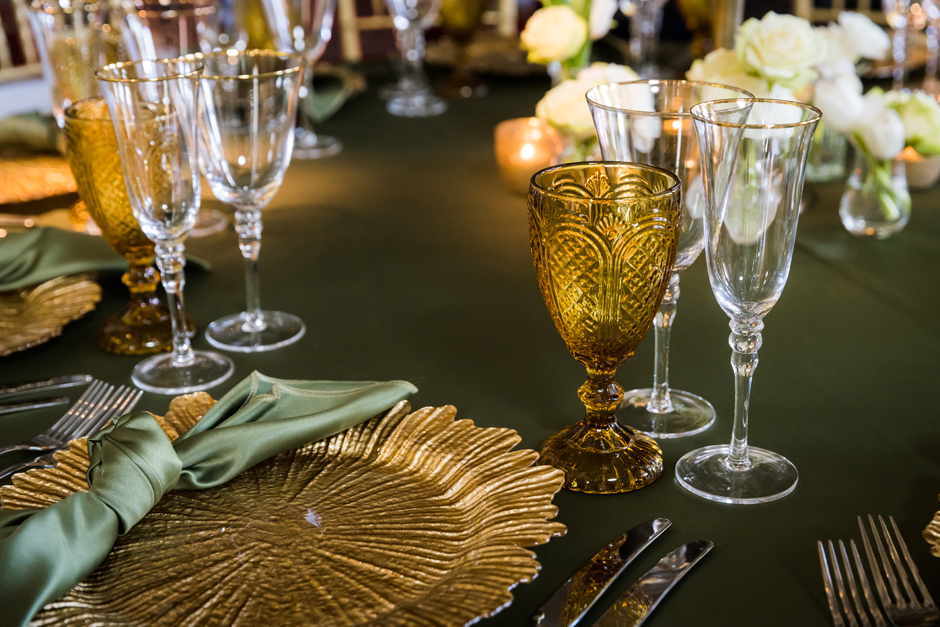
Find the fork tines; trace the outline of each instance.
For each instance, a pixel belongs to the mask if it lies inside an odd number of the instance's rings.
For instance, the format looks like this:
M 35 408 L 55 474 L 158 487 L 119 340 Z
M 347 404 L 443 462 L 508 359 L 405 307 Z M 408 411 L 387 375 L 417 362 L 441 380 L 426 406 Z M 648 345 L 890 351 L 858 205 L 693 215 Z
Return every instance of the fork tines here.
M 839 539 L 838 544 L 845 571 L 844 580 L 833 543 L 830 539 L 828 546 L 833 574 L 831 576 L 829 562 L 822 541 L 817 542 L 824 584 L 835 627 L 846 627 L 846 620 L 849 627 L 871 627 L 872 623 L 868 619 L 862 603 L 863 597 L 872 616 L 876 627 L 887 627 L 883 615 L 878 607 L 869 585 L 867 577 L 857 548 L 854 541 L 850 541 L 850 546 L 854 559 L 862 594 L 856 585 L 852 566 L 843 541 Z M 839 608 L 839 599 L 846 619 L 842 618 Z M 835 580 L 835 589 L 833 585 L 833 575 Z M 846 580 L 848 584 L 848 593 L 846 589 Z

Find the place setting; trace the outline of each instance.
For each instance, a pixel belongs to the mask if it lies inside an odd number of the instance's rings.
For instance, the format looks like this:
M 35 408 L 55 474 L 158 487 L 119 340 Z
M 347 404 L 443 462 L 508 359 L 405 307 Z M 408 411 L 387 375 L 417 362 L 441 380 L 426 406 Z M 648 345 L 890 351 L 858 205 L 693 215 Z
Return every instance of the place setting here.
M 660 41 L 676 28 L 662 3 L 558 2 L 530 8 L 466 0 L 389 0 L 366 9 L 333 0 L 261 0 L 257 2 L 32 0 L 23 10 L 51 104 L 49 157 L 67 165 L 68 182 L 0 210 L 0 407 L 0 625 L 255 625 L 628 627 L 739 622 L 778 586 L 792 601 L 766 624 L 925 626 L 935 624 L 940 527 L 929 411 L 914 416 L 939 338 L 873 281 L 842 272 L 844 248 L 815 248 L 801 221 L 866 246 L 887 271 L 907 241 L 930 242 L 931 186 L 920 167 L 940 155 L 940 102 L 927 73 L 914 86 L 904 48 L 919 28 L 910 8 L 789 15 L 718 1 L 735 19 L 712 23 L 711 40 Z M 473 42 L 515 65 L 525 53 L 527 70 L 510 81 L 471 60 Z M 895 392 L 899 410 L 887 420 L 874 381 Z M 364 81 L 328 90 L 317 79 L 323 71 Z M 425 49 L 452 54 L 452 72 L 425 63 Z M 892 89 L 867 74 L 891 55 Z M 322 226 L 327 195 L 346 220 Z M 678 70 L 677 45 L 698 58 Z M 767 373 L 751 391 L 761 352 Z M 844 371 L 819 377 L 836 360 Z

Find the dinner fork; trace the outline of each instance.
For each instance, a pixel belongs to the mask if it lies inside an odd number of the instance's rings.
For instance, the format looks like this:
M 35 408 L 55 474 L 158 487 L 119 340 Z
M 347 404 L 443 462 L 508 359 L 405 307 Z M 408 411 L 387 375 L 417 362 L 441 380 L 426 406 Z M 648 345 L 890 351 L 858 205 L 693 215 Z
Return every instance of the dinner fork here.
M 887 615 L 893 624 L 898 627 L 918 627 L 931 624 L 940 619 L 940 612 L 929 593 L 923 581 L 893 518 L 889 516 L 895 539 L 912 578 L 920 594 L 920 601 L 916 596 L 890 532 L 882 516 L 877 516 L 883 535 L 879 533 L 873 517 L 869 514 L 868 519 L 877 549 L 881 559 L 880 570 L 869 540 L 862 517 L 858 516 L 858 521 L 863 543 L 872 572 L 876 590 Z M 888 580 L 894 600 L 890 598 L 880 571 L 883 571 Z M 885 543 L 888 550 L 886 554 Z
M 858 573 L 858 578 L 862 591 L 860 596 L 846 548 L 842 540 L 838 541 L 839 550 L 846 573 L 844 580 L 839 564 L 832 540 L 827 541 L 832 564 L 832 575 L 822 540 L 817 542 L 824 586 L 835 627 L 859 627 L 871 627 L 872 623 L 869 621 L 862 603 L 862 595 L 873 618 L 875 627 L 888 627 L 872 592 L 854 539 L 849 543 Z M 844 621 L 839 609 L 839 600 L 845 617 Z
M 113 386 L 101 381 L 93 381 L 77 401 L 55 424 L 43 433 L 28 439 L 19 444 L 0 447 L 0 454 L 16 451 L 30 451 L 41 452 L 65 446 L 85 424 L 84 420 L 105 403 L 113 390 Z
M 110 398 L 105 404 L 99 407 L 95 415 L 88 418 L 80 433 L 75 434 L 71 439 L 78 438 L 95 433 L 103 426 L 116 416 L 121 415 L 131 410 L 137 403 L 142 395 L 142 391 L 121 386 Z M 64 447 L 63 446 L 40 456 L 32 461 L 19 464 L 9 467 L 0 472 L 0 479 L 33 468 L 52 468 L 57 462 L 53 455 Z

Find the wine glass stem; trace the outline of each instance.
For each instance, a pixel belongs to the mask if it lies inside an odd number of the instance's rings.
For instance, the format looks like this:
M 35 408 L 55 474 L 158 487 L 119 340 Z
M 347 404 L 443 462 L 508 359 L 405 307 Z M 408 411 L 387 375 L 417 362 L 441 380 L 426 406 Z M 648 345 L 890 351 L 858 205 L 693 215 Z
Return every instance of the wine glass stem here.
M 295 132 L 299 135 L 307 137 L 307 141 L 317 138 L 316 135 L 312 118 L 309 114 L 309 105 L 312 103 L 314 74 L 313 68 L 314 62 L 312 59 L 308 59 L 304 76 L 303 93 L 299 101 L 298 112 L 298 121 L 297 128 Z
M 905 62 L 907 50 L 907 32 L 909 20 L 905 20 L 905 24 L 902 27 L 894 29 L 893 36 L 893 80 L 892 89 L 898 91 L 903 90 L 906 77 L 906 66 Z
M 759 319 L 755 322 L 733 320 L 731 324 L 732 332 L 729 338 L 729 343 L 733 350 L 731 362 L 735 375 L 735 398 L 733 430 L 728 463 L 732 469 L 743 470 L 751 467 L 748 452 L 748 434 L 749 402 L 752 378 L 758 363 L 758 350 L 763 342 L 760 332 L 763 327 L 763 322 Z
M 423 64 L 425 40 L 423 30 L 417 23 L 411 22 L 405 30 L 401 31 L 402 41 L 403 67 L 402 83 L 406 90 L 414 92 L 420 90 L 424 85 Z
M 638 72 L 655 64 L 655 57 L 662 20 L 661 10 L 657 9 L 657 3 L 653 0 L 644 0 L 639 3 L 636 13 L 631 20 L 630 27 L 630 50 Z
M 646 409 L 653 413 L 671 413 L 674 409 L 670 396 L 668 380 L 669 368 L 669 353 L 671 329 L 675 316 L 679 294 L 679 272 L 673 271 L 668 284 L 667 289 L 660 307 L 654 319 L 655 337 L 655 350 L 656 356 L 654 368 L 654 381 L 651 397 Z
M 192 363 L 195 358 L 186 330 L 184 309 L 183 290 L 185 283 L 184 268 L 185 264 L 184 249 L 182 242 L 161 242 L 156 244 L 157 264 L 161 274 L 161 280 L 167 295 L 167 299 L 171 320 L 173 351 L 173 363 L 177 366 L 185 366 Z
M 260 304 L 260 290 L 258 268 L 258 261 L 260 250 L 262 229 L 261 218 L 261 211 L 257 209 L 237 209 L 235 215 L 235 226 L 239 239 L 239 247 L 245 261 L 247 303 L 246 308 L 247 319 L 244 325 L 245 332 L 262 331 L 265 327 Z

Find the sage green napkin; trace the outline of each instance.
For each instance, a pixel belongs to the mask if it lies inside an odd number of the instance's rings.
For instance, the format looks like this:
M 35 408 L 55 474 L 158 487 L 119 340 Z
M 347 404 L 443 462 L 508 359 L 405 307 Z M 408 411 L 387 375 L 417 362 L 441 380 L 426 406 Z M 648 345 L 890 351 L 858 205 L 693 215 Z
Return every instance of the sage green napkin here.
M 172 443 L 150 414 L 140 412 L 123 416 L 89 440 L 88 492 L 76 493 L 45 509 L 22 511 L 0 510 L 0 625 L 26 625 L 35 613 L 82 581 L 106 558 L 118 535 L 126 533 L 171 489 L 202 489 L 222 484 L 266 458 L 337 433 L 386 411 L 418 389 L 409 383 L 398 381 L 379 383 L 276 380 L 255 372 L 225 395 L 191 430 Z
M 316 124 L 322 123 L 337 113 L 346 102 L 367 89 L 365 78 L 361 74 L 345 66 L 330 66 L 316 69 L 314 73 L 314 86 L 312 98 L 305 98 L 302 102 L 306 105 L 308 114 Z
M 65 148 L 63 135 L 52 115 L 34 112 L 9 116 L 0 120 L 0 147 L 42 153 L 57 153 L 64 154 Z
M 0 240 L 0 292 L 38 284 L 59 276 L 97 270 L 125 270 L 128 262 L 110 247 L 103 238 L 59 229 L 44 227 L 18 232 L 11 232 Z

